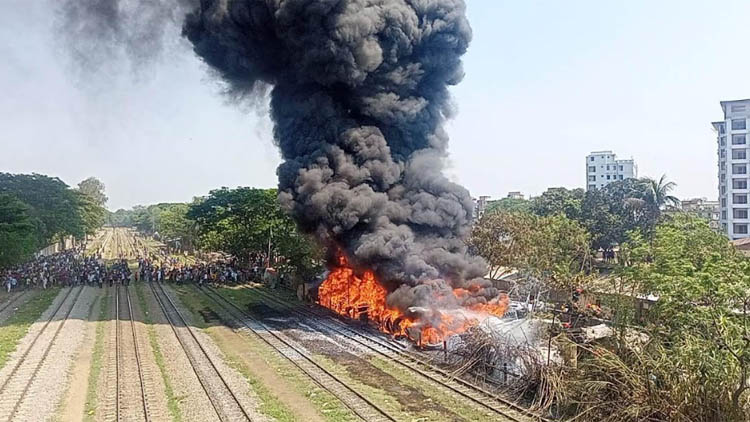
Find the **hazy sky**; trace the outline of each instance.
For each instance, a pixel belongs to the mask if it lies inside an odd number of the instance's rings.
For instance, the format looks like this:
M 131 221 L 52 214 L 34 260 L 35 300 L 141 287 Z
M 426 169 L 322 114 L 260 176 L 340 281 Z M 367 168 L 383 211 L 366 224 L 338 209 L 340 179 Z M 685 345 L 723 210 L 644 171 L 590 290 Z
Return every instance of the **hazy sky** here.
M 750 1 L 522 1 L 468 0 L 468 12 L 475 36 L 465 59 L 466 79 L 453 90 L 459 113 L 447 126 L 451 137 L 449 176 L 469 188 L 473 195 L 505 196 L 512 189 L 536 195 L 551 186 L 584 187 L 586 153 L 610 148 L 622 158 L 635 158 L 642 176 L 666 175 L 678 184 L 678 197 L 716 197 L 716 141 L 709 122 L 723 118 L 718 101 L 750 97 L 750 56 L 748 52 Z M 219 186 L 274 186 L 279 156 L 271 140 L 271 123 L 261 110 L 241 109 L 226 103 L 204 65 L 192 56 L 185 42 L 175 42 L 170 54 L 136 76 L 123 64 L 102 70 L 98 76 L 83 78 L 73 70 L 55 32 L 52 0 L 1 0 L 0 13 L 0 171 L 19 173 L 37 172 L 57 176 L 72 186 L 88 176 L 98 176 L 107 186 L 111 209 L 164 201 L 186 201 Z

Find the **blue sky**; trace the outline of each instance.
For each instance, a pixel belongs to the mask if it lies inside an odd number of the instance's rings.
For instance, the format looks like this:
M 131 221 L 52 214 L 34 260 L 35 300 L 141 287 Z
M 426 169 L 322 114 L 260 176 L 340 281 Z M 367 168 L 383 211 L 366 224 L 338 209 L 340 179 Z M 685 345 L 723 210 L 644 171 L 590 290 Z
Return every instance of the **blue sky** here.
M 716 152 L 710 122 L 721 118 L 720 100 L 750 98 L 750 55 L 746 54 L 750 30 L 750 1 L 695 2 L 691 1 L 520 1 L 469 0 L 468 13 L 475 37 L 465 59 L 466 78 L 453 90 L 459 115 L 447 125 L 451 138 L 449 176 L 468 187 L 474 195 L 503 196 L 513 189 L 536 195 L 551 186 L 584 187 L 585 155 L 592 150 L 612 149 L 622 158 L 636 158 L 641 175 L 658 177 L 663 173 L 678 184 L 677 195 L 683 197 L 716 197 Z M 4 0 L 0 5 L 0 69 L 0 120 L 0 171 L 47 173 L 73 184 L 92 174 L 107 184 L 111 209 L 160 201 L 184 201 L 218 186 L 274 186 L 278 155 L 271 141 L 270 122 L 261 110 L 240 109 L 225 103 L 205 69 L 181 43 L 143 76 L 135 77 L 117 66 L 103 70 L 101 77 L 82 80 L 71 71 L 53 29 L 52 0 Z

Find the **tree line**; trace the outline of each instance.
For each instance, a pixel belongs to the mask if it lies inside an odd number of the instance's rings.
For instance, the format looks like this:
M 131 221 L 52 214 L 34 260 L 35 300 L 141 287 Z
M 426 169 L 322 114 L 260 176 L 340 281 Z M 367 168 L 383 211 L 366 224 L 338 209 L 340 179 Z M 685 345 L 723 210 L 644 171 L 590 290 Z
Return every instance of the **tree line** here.
M 276 189 L 260 189 L 247 187 L 229 188 L 224 187 L 210 191 L 206 196 L 194 198 L 191 203 L 164 203 L 147 206 L 137 206 L 129 210 L 119 209 L 107 217 L 110 225 L 133 227 L 146 234 L 159 236 L 160 240 L 174 248 L 191 251 L 220 251 L 231 255 L 244 264 L 273 265 L 298 280 L 308 280 L 322 273 L 322 252 L 314 241 L 298 231 L 295 223 L 281 208 L 278 202 Z
M 104 186 L 101 182 L 94 178 L 85 179 L 76 188 L 72 188 L 58 178 L 37 174 L 20 174 L 0 173 L 0 268 L 7 268 L 27 260 L 37 251 L 69 236 L 79 239 L 94 233 L 103 225 L 106 216 Z

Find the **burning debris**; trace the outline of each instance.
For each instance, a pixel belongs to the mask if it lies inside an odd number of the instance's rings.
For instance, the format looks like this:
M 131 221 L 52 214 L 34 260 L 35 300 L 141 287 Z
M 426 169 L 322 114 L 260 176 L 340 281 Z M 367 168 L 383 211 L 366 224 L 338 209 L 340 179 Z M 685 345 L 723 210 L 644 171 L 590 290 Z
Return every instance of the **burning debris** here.
M 284 160 L 278 169 L 280 200 L 302 229 L 315 235 L 330 250 L 331 273 L 320 289 L 320 303 L 353 318 L 367 317 L 386 331 L 415 338 L 409 330 L 418 330 L 418 338 L 437 342 L 490 314 L 502 315 L 508 303 L 482 276 L 487 272 L 483 259 L 469 255 L 464 240 L 468 234 L 473 205 L 468 191 L 442 175 L 448 139 L 442 124 L 452 113 L 448 88 L 463 79 L 461 58 L 472 38 L 463 0 L 302 0 L 281 2 L 266 0 L 203 0 L 198 3 L 174 0 L 175 10 L 189 10 L 184 20 L 182 34 L 192 43 L 194 51 L 223 79 L 231 96 L 245 100 L 270 91 L 275 140 Z M 88 0 L 107 13 L 66 13 L 76 28 L 114 28 L 115 39 L 132 40 L 127 23 L 118 21 L 128 1 Z M 152 6 L 157 17 L 165 9 L 162 1 L 140 4 L 140 12 Z M 109 20 L 83 24 L 75 19 L 87 21 L 105 18 Z M 150 33 L 136 26 L 140 34 Z

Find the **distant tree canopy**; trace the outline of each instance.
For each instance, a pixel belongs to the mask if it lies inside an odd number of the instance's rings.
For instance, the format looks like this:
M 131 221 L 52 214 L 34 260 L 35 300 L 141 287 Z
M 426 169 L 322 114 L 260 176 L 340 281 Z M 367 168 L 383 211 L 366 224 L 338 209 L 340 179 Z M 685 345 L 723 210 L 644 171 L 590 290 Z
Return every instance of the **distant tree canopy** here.
M 72 189 L 59 179 L 39 174 L 18 174 L 0 173 L 0 195 L 3 195 L 3 207 L 2 236 L 8 243 L 0 246 L 4 250 L 1 266 L 13 265 L 26 259 L 35 251 L 45 247 L 67 236 L 82 238 L 88 234 L 92 234 L 104 223 L 106 212 L 94 199 L 82 191 Z
M 586 275 L 590 265 L 590 238 L 586 230 L 577 222 L 561 214 L 546 216 L 538 216 L 531 213 L 499 211 L 484 216 L 473 228 L 470 245 L 474 251 L 484 257 L 489 265 L 491 278 L 496 278 L 503 274 L 503 270 L 517 269 L 528 275 L 546 280 L 547 284 L 562 288 L 569 288 L 580 283 Z
M 197 198 L 191 203 L 165 203 L 148 206 L 136 206 L 129 210 L 118 210 L 107 217 L 111 225 L 133 227 L 144 233 L 153 234 L 158 232 L 163 241 L 179 240 L 182 247 L 188 249 L 197 248 L 207 251 L 220 251 L 228 253 L 245 263 L 257 263 L 278 262 L 300 278 L 309 279 L 319 274 L 322 268 L 322 251 L 312 239 L 298 231 L 296 225 L 280 207 L 275 189 L 258 189 L 242 187 L 234 189 L 224 188 L 214 190 L 204 197 Z
M 4 268 L 12 266 L 25 260 L 34 253 L 36 244 L 36 228 L 29 214 L 29 207 L 12 195 L 6 194 L 0 194 L 0 268 Z
M 530 210 L 531 202 L 525 199 L 511 198 L 503 198 L 498 200 L 490 202 L 485 212 L 488 213 L 492 213 L 498 211 L 525 212 L 527 212 Z
M 78 190 L 83 193 L 87 195 L 94 203 L 101 207 L 105 206 L 108 200 L 108 198 L 105 193 L 105 185 L 98 179 L 94 177 L 90 177 L 78 183 Z
M 593 249 L 609 250 L 627 240 L 629 231 L 637 230 L 645 234 L 649 233 L 660 220 L 664 209 L 677 203 L 677 199 L 669 194 L 675 185 L 663 176 L 658 180 L 648 178 L 638 179 L 629 179 L 613 182 L 600 189 L 593 189 L 586 191 L 582 189 L 550 188 L 540 196 L 531 200 L 530 212 L 540 216 L 563 215 L 580 223 L 591 234 L 591 244 Z
M 234 189 L 223 188 L 211 191 L 208 196 L 200 198 L 190 205 L 186 217 L 197 224 L 200 244 L 206 249 L 226 251 L 243 261 L 258 260 L 269 262 L 269 253 L 272 258 L 283 257 L 287 266 L 292 268 L 295 274 L 303 278 L 310 278 L 320 272 L 321 252 L 318 246 L 308 237 L 300 233 L 292 220 L 279 206 L 276 189 L 258 189 L 242 187 Z

